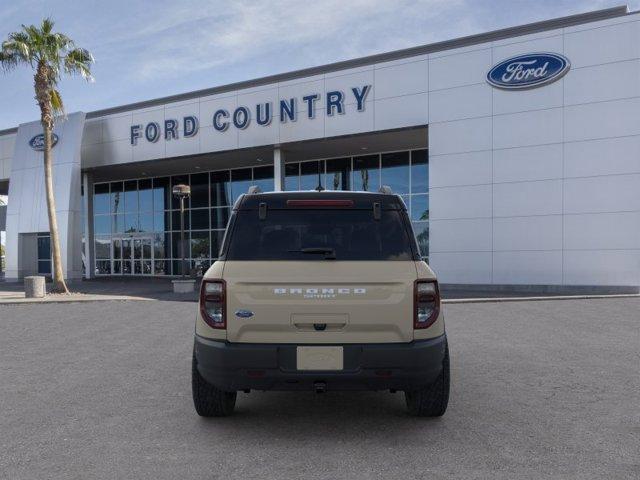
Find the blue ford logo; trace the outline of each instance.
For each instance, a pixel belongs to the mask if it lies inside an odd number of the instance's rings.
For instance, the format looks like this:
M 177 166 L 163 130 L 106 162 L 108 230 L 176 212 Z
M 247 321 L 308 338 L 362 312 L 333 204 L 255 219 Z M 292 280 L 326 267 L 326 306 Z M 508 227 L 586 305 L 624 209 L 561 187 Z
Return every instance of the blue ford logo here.
M 494 66 L 487 74 L 487 79 L 488 83 L 497 88 L 504 89 L 523 89 L 539 87 L 557 80 L 567 73 L 570 67 L 570 63 L 568 59 L 560 54 L 552 53 L 533 53 L 518 56 L 507 59 Z
M 29 144 L 31 148 L 37 151 L 44 151 L 45 147 L 44 134 L 38 134 L 31 138 Z M 51 147 L 53 148 L 58 142 L 58 137 L 55 133 L 51 133 Z
M 253 316 L 255 314 L 251 311 L 247 310 L 237 310 L 235 313 L 236 316 L 242 318 L 249 318 Z

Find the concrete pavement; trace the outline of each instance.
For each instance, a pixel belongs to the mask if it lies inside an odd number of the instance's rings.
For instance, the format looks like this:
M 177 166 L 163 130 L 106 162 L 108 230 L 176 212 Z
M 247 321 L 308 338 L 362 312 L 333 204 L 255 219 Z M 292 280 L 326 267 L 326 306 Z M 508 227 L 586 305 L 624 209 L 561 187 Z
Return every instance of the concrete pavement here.
M 445 305 L 452 364 L 452 394 L 448 412 L 440 420 L 417 419 L 406 416 L 401 393 L 240 393 L 236 415 L 229 418 L 206 420 L 196 416 L 190 399 L 190 367 L 195 303 L 162 301 L 0 306 L 0 470 L 2 478 L 109 479 L 119 478 L 154 479 L 222 478 L 229 479 L 445 478 L 538 479 L 634 479 L 640 477 L 640 376 L 640 299 L 608 299 Z

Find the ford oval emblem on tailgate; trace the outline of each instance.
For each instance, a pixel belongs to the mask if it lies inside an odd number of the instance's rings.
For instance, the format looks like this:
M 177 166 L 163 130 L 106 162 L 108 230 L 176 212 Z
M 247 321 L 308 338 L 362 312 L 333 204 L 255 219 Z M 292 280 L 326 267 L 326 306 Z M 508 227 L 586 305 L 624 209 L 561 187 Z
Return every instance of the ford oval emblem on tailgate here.
M 235 313 L 236 316 L 242 318 L 249 318 L 253 316 L 255 314 L 251 311 L 247 310 L 237 310 Z

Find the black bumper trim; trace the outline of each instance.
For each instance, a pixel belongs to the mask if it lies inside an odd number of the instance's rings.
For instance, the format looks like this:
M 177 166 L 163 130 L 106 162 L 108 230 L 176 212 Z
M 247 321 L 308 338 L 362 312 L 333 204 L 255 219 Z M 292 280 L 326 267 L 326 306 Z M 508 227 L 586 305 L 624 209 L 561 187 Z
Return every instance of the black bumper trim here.
M 208 382 L 223 390 L 229 391 L 246 390 L 313 390 L 318 382 L 324 383 L 326 390 L 414 390 L 430 383 L 441 373 L 447 340 L 446 334 L 432 339 L 420 340 L 407 343 L 371 344 L 335 344 L 344 347 L 344 369 L 340 371 L 301 371 L 296 369 L 296 344 L 253 344 L 233 343 L 196 336 L 194 353 L 198 371 Z

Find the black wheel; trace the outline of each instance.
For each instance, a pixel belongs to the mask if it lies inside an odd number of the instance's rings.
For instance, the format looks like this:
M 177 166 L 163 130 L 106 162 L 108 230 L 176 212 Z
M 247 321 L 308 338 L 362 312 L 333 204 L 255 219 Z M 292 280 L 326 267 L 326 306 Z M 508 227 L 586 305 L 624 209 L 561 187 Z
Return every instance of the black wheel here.
M 192 361 L 192 393 L 194 405 L 197 413 L 203 417 L 224 417 L 232 414 L 235 406 L 237 392 L 225 392 L 208 383 L 199 373 L 197 369 L 195 354 Z
M 436 417 L 441 416 L 445 413 L 448 404 L 450 385 L 450 366 L 448 345 L 446 345 L 442 371 L 433 383 L 421 389 L 414 391 L 405 391 L 405 398 L 408 411 L 411 415 L 425 417 Z

